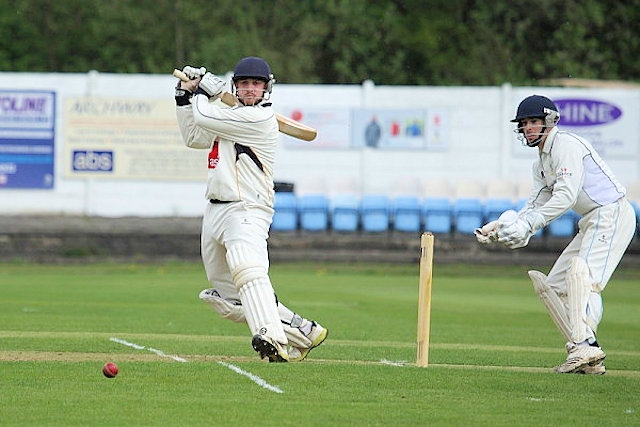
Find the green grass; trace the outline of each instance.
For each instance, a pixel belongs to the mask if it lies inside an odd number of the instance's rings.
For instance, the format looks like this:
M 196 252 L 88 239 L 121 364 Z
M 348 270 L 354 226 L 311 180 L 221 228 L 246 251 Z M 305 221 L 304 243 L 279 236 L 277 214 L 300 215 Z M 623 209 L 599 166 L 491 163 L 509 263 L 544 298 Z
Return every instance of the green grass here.
M 60 266 L 0 263 L 0 425 L 85 426 L 118 425 L 253 426 L 404 426 L 408 425 L 511 426 L 640 425 L 640 270 L 619 270 L 604 293 L 605 313 L 598 338 L 608 355 L 606 376 L 557 375 L 550 369 L 564 360 L 564 343 L 534 293 L 524 267 L 482 267 L 438 264 L 434 267 L 431 322 L 430 367 L 415 367 L 418 265 L 275 264 L 271 273 L 279 298 L 305 316 L 316 319 L 331 331 L 328 340 L 301 363 L 271 364 L 259 360 L 251 348 L 248 328 L 221 319 L 196 297 L 206 284 L 200 264 L 170 263 L 159 265 L 97 264 Z M 121 373 L 114 379 L 103 378 L 100 367 L 109 360 L 118 363 Z M 222 363 L 230 364 L 266 382 L 271 388 L 265 388 Z M 144 346 L 138 350 L 121 342 Z

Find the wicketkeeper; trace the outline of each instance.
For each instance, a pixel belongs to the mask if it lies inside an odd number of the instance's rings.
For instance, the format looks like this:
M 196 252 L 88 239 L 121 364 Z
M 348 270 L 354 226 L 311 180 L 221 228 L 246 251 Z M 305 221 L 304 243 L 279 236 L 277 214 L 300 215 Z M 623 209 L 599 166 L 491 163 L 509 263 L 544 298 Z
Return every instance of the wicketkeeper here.
M 481 243 L 499 242 L 512 249 L 522 248 L 527 245 L 532 235 L 571 209 L 581 216 L 578 225 L 579 231 L 562 253 L 547 275 L 537 271 L 528 272 L 537 293 L 558 329 L 567 341 L 566 348 L 568 355 L 564 363 L 554 368 L 557 373 L 605 374 L 605 354 L 596 340 L 597 327 L 603 315 L 602 293 L 630 243 L 636 230 L 636 219 L 634 209 L 625 197 L 626 191 L 589 142 L 577 135 L 559 130 L 557 126 L 560 116 L 557 106 L 547 97 L 532 94 L 519 104 L 514 122 L 521 141 L 529 147 L 538 147 L 540 158 L 533 163 L 533 188 L 526 205 L 520 212 L 507 211 L 497 220 L 476 231 L 476 236 Z
M 224 90 L 226 82 L 202 68 L 186 67 L 182 70 L 191 80 L 177 84 L 175 96 L 177 118 L 184 143 L 191 148 L 209 150 L 206 197 L 208 201 L 203 218 L 201 240 L 201 253 L 208 280 L 212 287 L 201 292 L 199 297 L 223 317 L 233 321 L 247 323 L 252 335 L 252 345 L 262 358 L 266 357 L 272 362 L 298 361 L 304 359 L 310 350 L 321 344 L 327 336 L 327 330 L 314 321 L 308 320 L 293 312 L 277 299 L 268 273 L 269 265 L 267 246 L 268 234 L 273 215 L 274 190 L 273 169 L 276 146 L 279 138 L 277 119 L 268 101 L 275 81 L 268 63 L 259 57 L 247 57 L 237 62 L 232 81 L 232 89 L 239 103 L 231 109 L 216 99 Z

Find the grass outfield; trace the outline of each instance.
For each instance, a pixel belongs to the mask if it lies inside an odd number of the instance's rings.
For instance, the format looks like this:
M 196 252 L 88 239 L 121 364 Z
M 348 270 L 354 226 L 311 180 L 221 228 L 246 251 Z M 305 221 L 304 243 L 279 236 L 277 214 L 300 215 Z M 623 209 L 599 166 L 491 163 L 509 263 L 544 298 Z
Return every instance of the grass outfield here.
M 328 340 L 301 363 L 270 364 L 260 360 L 251 348 L 247 327 L 220 319 L 196 295 L 205 286 L 201 264 L 170 263 L 160 265 L 98 264 L 63 266 L 0 263 L 0 425 L 100 426 L 159 425 L 204 426 L 406 426 L 410 425 L 509 426 L 640 425 L 640 270 L 619 270 L 604 293 L 605 315 L 599 331 L 600 342 L 608 355 L 606 376 L 557 375 L 551 369 L 565 359 L 564 342 L 533 292 L 524 267 L 483 267 L 434 265 L 429 368 L 415 367 L 418 266 L 275 264 L 271 273 L 280 299 L 305 316 L 318 320 L 330 330 Z M 120 374 L 114 379 L 103 378 L 100 367 L 109 360 L 119 364 Z

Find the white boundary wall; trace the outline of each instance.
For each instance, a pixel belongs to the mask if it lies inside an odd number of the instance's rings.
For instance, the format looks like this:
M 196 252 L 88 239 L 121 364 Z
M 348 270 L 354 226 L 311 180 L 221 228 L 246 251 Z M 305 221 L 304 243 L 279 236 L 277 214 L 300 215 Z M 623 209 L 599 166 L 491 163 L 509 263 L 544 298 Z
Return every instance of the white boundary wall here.
M 297 194 L 311 191 L 340 192 L 347 186 L 361 194 L 379 192 L 391 195 L 403 192 L 412 192 L 422 196 L 434 191 L 428 184 L 437 184 L 444 191 L 442 181 L 453 191 L 461 184 L 472 181 L 485 186 L 496 180 L 507 181 L 515 188 L 522 182 L 529 183 L 530 167 L 538 150 L 519 146 L 510 123 L 519 100 L 531 94 L 543 94 L 553 98 L 596 98 L 624 104 L 627 121 L 622 130 L 624 150 L 605 157 L 620 179 L 626 183 L 639 180 L 640 160 L 640 90 L 513 87 L 507 84 L 500 87 L 480 87 L 378 86 L 366 81 L 364 85 L 276 85 L 272 98 L 276 110 L 296 108 L 341 109 L 438 109 L 448 111 L 448 142 L 446 150 L 349 148 L 337 149 L 297 149 L 281 142 L 276 167 L 276 180 L 296 183 Z M 78 74 L 0 72 L 0 90 L 43 90 L 56 92 L 55 185 L 51 190 L 0 189 L 0 214 L 50 214 L 104 216 L 200 216 L 204 205 L 204 182 L 147 181 L 63 176 L 61 159 L 64 155 L 62 108 L 65 98 L 88 96 L 120 96 L 124 98 L 167 99 L 173 102 L 174 78 L 169 75 L 113 74 L 96 73 Z

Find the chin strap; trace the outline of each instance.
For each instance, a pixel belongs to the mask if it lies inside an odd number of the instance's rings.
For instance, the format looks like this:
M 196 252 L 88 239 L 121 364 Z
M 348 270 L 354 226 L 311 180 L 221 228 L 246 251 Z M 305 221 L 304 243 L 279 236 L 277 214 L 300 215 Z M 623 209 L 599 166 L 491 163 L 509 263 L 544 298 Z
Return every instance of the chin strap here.
M 551 129 L 547 126 L 545 126 L 543 132 L 539 134 L 538 138 L 537 138 L 533 141 L 530 142 L 526 140 L 526 138 L 523 133 L 521 134 L 524 142 L 528 147 L 535 147 L 539 145 L 542 141 L 542 139 L 548 135 L 547 129 Z
M 531 142 L 527 141 L 524 143 L 529 147 L 535 147 L 539 145 L 542 139 L 542 136 L 539 136 L 536 140 L 532 141 Z

